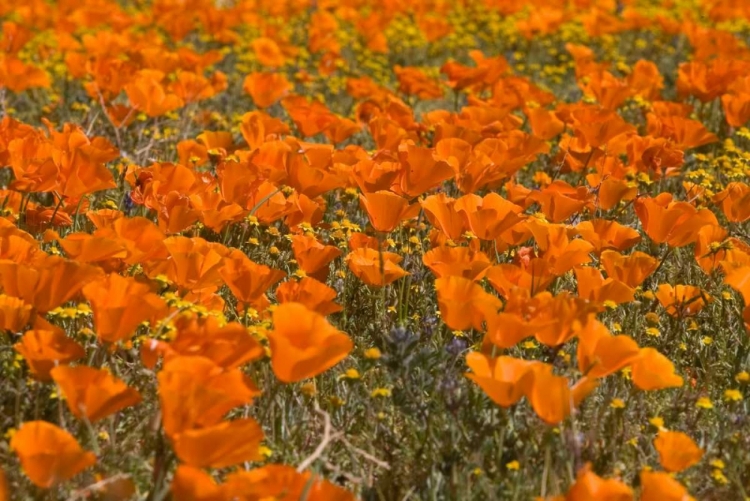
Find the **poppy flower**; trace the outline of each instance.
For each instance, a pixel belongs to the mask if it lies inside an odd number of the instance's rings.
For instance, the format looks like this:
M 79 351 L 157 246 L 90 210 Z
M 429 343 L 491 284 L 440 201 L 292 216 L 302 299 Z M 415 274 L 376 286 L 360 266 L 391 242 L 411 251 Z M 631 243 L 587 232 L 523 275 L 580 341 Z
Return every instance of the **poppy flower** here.
M 625 256 L 616 251 L 606 250 L 601 254 L 600 261 L 602 266 L 609 277 L 619 281 L 633 288 L 640 286 L 645 280 L 650 275 L 655 271 L 658 266 L 658 260 L 651 256 L 640 251 L 636 251 L 629 255 Z
M 628 486 L 616 479 L 603 479 L 591 471 L 591 465 L 587 464 L 578 471 L 575 482 L 568 492 L 565 498 L 566 501 L 590 501 L 594 500 L 605 501 L 633 501 L 633 492 Z
M 512 203 L 495 193 L 489 193 L 484 198 L 471 194 L 466 195 L 456 200 L 454 208 L 465 218 L 466 224 L 477 237 L 483 240 L 495 240 L 502 233 L 524 219 L 520 214 L 522 208 Z
M 444 278 L 440 278 L 435 281 L 435 285 L 442 321 L 452 329 L 457 330 L 464 330 L 472 328 L 481 331 L 485 329 L 484 324 L 487 320 L 495 315 L 502 305 L 501 301 L 495 296 L 484 291 L 482 287 L 472 280 L 457 276 L 449 276 Z
M 471 352 L 466 355 L 466 363 L 472 372 L 465 373 L 465 376 L 475 382 L 486 393 L 489 398 L 502 407 L 508 407 L 515 404 L 524 396 L 529 393 L 533 380 L 532 362 L 505 356 L 492 358 L 478 352 Z
M 658 435 L 654 440 L 654 446 L 659 454 L 659 459 L 660 463 L 667 471 L 674 472 L 680 472 L 698 463 L 703 455 L 703 450 L 697 446 L 693 440 L 687 435 L 681 432 L 669 431 L 660 431 Z
M 705 306 L 707 302 L 711 302 L 712 298 L 700 288 L 688 285 L 681 285 L 661 284 L 657 289 L 655 296 L 670 315 L 675 316 L 691 316 L 696 314 Z
M 430 148 L 418 146 L 403 141 L 398 147 L 398 157 L 403 167 L 391 187 L 393 191 L 408 198 L 418 197 L 454 175 L 453 169 L 445 162 L 436 158 L 434 151 Z
M 635 203 L 635 210 L 649 238 L 657 243 L 666 243 L 672 247 L 681 247 L 694 242 L 697 238 L 698 231 L 704 226 L 709 224 L 718 225 L 718 221 L 709 209 L 697 209 L 687 202 L 673 202 L 670 194 L 663 194 L 655 198 L 638 198 Z
M 646 391 L 662 389 L 674 387 L 681 387 L 683 384 L 683 378 L 675 374 L 675 368 L 672 362 L 666 357 L 655 349 L 650 348 L 641 348 L 638 356 L 634 361 L 632 365 L 632 379 L 635 385 L 639 388 Z
M 172 442 L 175 453 L 180 460 L 190 466 L 206 468 L 223 468 L 236 465 L 248 461 L 257 461 L 261 459 L 260 444 L 264 436 L 262 429 L 258 423 L 252 418 L 242 418 L 231 421 L 224 421 L 212 426 L 203 428 L 186 430 L 172 437 Z
M 392 231 L 397 228 L 401 221 L 417 216 L 420 208 L 418 204 L 410 205 L 406 199 L 389 191 L 379 191 L 377 192 L 360 195 L 360 204 L 367 212 L 370 222 L 375 229 L 380 232 L 387 233 Z
M 548 262 L 539 258 L 529 259 L 528 264 L 521 263 L 521 265 L 509 264 L 501 264 L 490 267 L 486 272 L 487 279 L 491 285 L 502 297 L 507 298 L 511 296 L 515 288 L 527 290 L 532 296 L 546 289 L 553 280 L 555 276 L 552 271 Z
M 155 322 L 167 313 L 167 306 L 162 298 L 152 292 L 149 286 L 130 277 L 123 277 L 115 272 L 102 278 L 89 283 L 83 289 L 83 294 L 91 305 L 93 312 L 95 329 L 98 337 L 101 341 L 112 343 L 128 339 L 143 321 L 149 320 Z
M 140 403 L 141 397 L 137 390 L 129 387 L 122 381 L 114 377 L 104 370 L 83 366 L 72 367 L 68 366 L 57 366 L 50 371 L 51 376 L 60 389 L 72 414 L 79 418 L 93 423 L 123 409 Z
M 600 305 L 607 301 L 619 304 L 629 302 L 634 300 L 634 289 L 624 283 L 612 278 L 608 278 L 604 279 L 600 271 L 592 267 L 580 267 L 574 269 L 577 285 L 578 296 Z
M 270 38 L 264 37 L 254 39 L 250 44 L 254 52 L 257 59 L 262 65 L 273 68 L 283 66 L 285 63 L 286 58 L 276 42 Z
M 177 466 L 170 487 L 170 491 L 173 498 L 177 501 L 225 501 L 226 497 L 221 487 L 215 481 L 210 474 L 198 468 L 182 464 Z
M 397 264 L 402 261 L 402 257 L 397 254 L 388 252 L 378 252 L 378 250 L 367 247 L 361 247 L 354 250 L 347 255 L 345 260 L 350 271 L 367 285 L 381 287 L 389 284 L 409 274 Z
M 317 240 L 314 236 L 302 235 L 294 235 L 292 238 L 292 247 L 295 259 L 300 267 L 307 274 L 323 280 L 328 276 L 328 267 L 331 262 L 342 254 L 342 251 L 335 246 L 331 245 L 325 245 Z
M 750 219 L 750 186 L 744 183 L 734 182 L 727 185 L 725 189 L 715 195 L 711 200 L 718 205 L 729 221 L 736 223 L 740 223 Z
M 155 366 L 159 355 L 163 355 L 166 360 L 180 355 L 189 356 L 201 356 L 209 359 L 222 368 L 229 369 L 239 367 L 251 361 L 261 358 L 265 354 L 262 345 L 253 337 L 249 335 L 246 327 L 234 321 L 221 326 L 220 320 L 211 315 L 203 317 L 195 315 L 181 315 L 174 320 L 174 326 L 176 333 L 170 343 L 154 340 L 146 340 L 141 346 L 141 355 L 145 366 L 151 369 Z
M 600 322 L 592 319 L 578 334 L 577 358 L 579 371 L 591 378 L 600 378 L 614 373 L 633 363 L 640 354 L 640 350 L 636 342 L 627 335 L 612 336 L 606 327 Z
M 236 249 L 232 249 L 219 271 L 221 277 L 229 288 L 236 299 L 246 307 L 259 301 L 266 291 L 285 276 L 284 271 L 273 269 L 267 266 L 254 263 L 242 252 Z
M 208 242 L 202 238 L 170 237 L 163 241 L 169 254 L 167 274 L 168 278 L 181 288 L 193 291 L 201 290 L 219 286 L 222 282 L 221 270 L 225 263 L 224 259 L 227 253 L 226 248 L 218 244 Z
M 22 336 L 20 341 L 14 345 L 15 350 L 24 357 L 32 374 L 41 381 L 47 381 L 51 380 L 50 371 L 59 364 L 66 364 L 84 357 L 86 353 L 83 347 L 73 340 L 67 337 L 61 329 L 54 330 L 29 330 Z
M 271 362 L 274 373 L 279 380 L 285 383 L 296 382 L 313 377 L 324 372 L 344 359 L 353 348 L 353 344 L 349 336 L 329 324 L 323 316 L 298 303 L 283 303 L 276 308 L 273 313 L 274 330 L 268 334 L 271 351 Z
M 441 278 L 451 276 L 456 276 L 466 278 L 472 280 L 480 280 L 484 275 L 486 270 L 490 267 L 491 263 L 489 258 L 485 253 L 465 247 L 455 247 L 439 246 L 425 253 L 422 259 L 424 264 L 434 273 L 437 278 Z
M 607 143 L 618 135 L 635 131 L 635 127 L 624 120 L 616 113 L 610 110 L 590 108 L 583 108 L 570 113 L 574 123 L 573 127 L 577 135 L 582 136 L 592 148 L 599 148 Z
M 27 304 L 22 300 L 17 298 L 0 294 L 0 329 L 18 332 L 29 323 L 32 312 L 32 306 Z
M 637 244 L 641 240 L 641 236 L 635 229 L 624 226 L 613 220 L 597 219 L 593 219 L 588 221 L 584 221 L 578 224 L 575 228 L 582 238 L 592 244 L 597 254 L 609 249 L 620 251 L 625 250 Z
M 168 436 L 172 437 L 187 430 L 211 426 L 219 423 L 226 413 L 238 406 L 251 403 L 260 392 L 248 378 L 238 369 L 224 369 L 208 358 L 200 356 L 178 356 L 166 360 L 162 369 L 157 375 L 159 396 L 164 430 Z
M 245 79 L 243 85 L 243 90 L 249 94 L 258 108 L 267 108 L 285 96 L 293 87 L 282 73 L 257 72 L 248 75 Z
M 455 206 L 456 200 L 447 196 L 443 193 L 426 197 L 421 203 L 423 209 L 427 218 L 433 226 L 439 229 L 449 238 L 453 240 L 458 240 L 467 229 L 465 218 L 460 214 Z
M 13 436 L 10 441 L 10 449 L 14 451 L 19 458 L 24 472 L 29 479 L 38 487 L 48 489 L 68 480 L 96 463 L 96 457 L 93 453 L 84 451 L 74 437 L 66 431 L 50 423 L 43 421 L 30 421 L 22 424 L 19 430 Z
M 275 294 L 277 300 L 281 304 L 289 302 L 294 302 L 302 304 L 308 309 L 317 313 L 325 316 L 342 311 L 344 307 L 334 302 L 337 292 L 332 288 L 321 282 L 311 277 L 305 277 L 299 281 L 289 281 L 281 283 L 276 289 Z
M 229 474 L 223 487 L 225 493 L 230 497 L 249 496 L 249 500 L 257 500 L 274 499 L 278 501 L 296 501 L 303 498 L 309 501 L 354 501 L 355 497 L 350 493 L 337 485 L 327 481 L 310 472 L 297 472 L 293 466 L 271 464 L 259 468 L 247 471 L 239 471 Z
M 695 501 L 689 494 L 686 488 L 682 485 L 668 473 L 644 470 L 640 473 L 641 489 L 641 494 L 640 501 Z

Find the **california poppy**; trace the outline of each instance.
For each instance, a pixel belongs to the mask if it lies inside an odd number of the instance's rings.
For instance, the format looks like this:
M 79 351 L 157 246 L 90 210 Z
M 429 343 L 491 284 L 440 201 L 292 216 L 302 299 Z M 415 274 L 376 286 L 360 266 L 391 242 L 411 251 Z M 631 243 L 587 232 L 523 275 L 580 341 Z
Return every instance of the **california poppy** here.
M 640 353 L 637 343 L 627 335 L 612 336 L 607 328 L 600 322 L 596 320 L 590 320 L 583 329 L 579 330 L 578 337 L 577 359 L 580 372 L 592 378 L 604 377 L 620 370 L 634 362 Z
M 632 380 L 637 387 L 643 390 L 655 390 L 673 387 L 679 387 L 683 385 L 683 378 L 675 374 L 675 369 L 673 363 L 666 357 L 655 349 L 650 347 L 646 348 L 641 348 L 638 356 L 634 361 L 632 365 Z
M 27 304 L 22 300 L 17 298 L 0 294 L 0 329 L 14 331 L 18 331 L 28 324 L 32 313 L 32 306 Z
M 707 303 L 712 301 L 712 298 L 700 288 L 688 285 L 680 285 L 662 284 L 657 288 L 656 297 L 660 303 L 667 311 L 671 316 L 692 316 L 699 312 Z
M 281 283 L 276 289 L 275 294 L 279 303 L 294 302 L 303 304 L 307 308 L 320 314 L 326 316 L 343 310 L 343 306 L 333 302 L 336 297 L 336 291 L 332 288 L 321 282 L 311 277 L 305 277 L 299 281 L 292 280 Z
M 736 182 L 728 184 L 725 189 L 715 195 L 712 200 L 716 204 L 720 206 L 727 219 L 732 222 L 739 223 L 750 219 L 750 188 L 747 184 Z
M 30 421 L 22 424 L 20 430 L 13 435 L 10 441 L 10 447 L 19 458 L 24 472 L 33 483 L 39 487 L 48 489 L 68 480 L 87 468 L 96 463 L 96 457 L 93 453 L 84 451 L 74 437 L 66 431 L 50 423 L 43 421 Z
M 378 231 L 386 233 L 393 231 L 404 219 L 408 219 L 416 216 L 419 212 L 419 204 L 410 205 L 406 199 L 389 191 L 379 191 L 377 192 L 360 195 L 360 204 L 367 212 L 371 224 Z
M 482 198 L 472 194 L 465 195 L 457 200 L 454 207 L 464 218 L 466 224 L 477 237 L 484 240 L 495 240 L 502 233 L 524 219 L 520 214 L 522 208 L 512 203 L 495 193 L 491 193 Z
M 250 500 L 275 499 L 281 501 L 296 501 L 303 498 L 309 501 L 354 501 L 354 496 L 350 493 L 337 485 L 327 481 L 311 472 L 297 472 L 293 466 L 272 464 L 248 471 L 239 471 L 229 474 L 223 487 L 225 491 L 230 497 L 248 495 Z
M 709 224 L 719 224 L 711 211 L 707 209 L 697 209 L 687 202 L 673 202 L 671 195 L 664 193 L 655 198 L 638 198 L 635 203 L 635 210 L 648 236 L 656 243 L 666 243 L 672 247 L 681 247 L 693 242 L 697 239 L 698 230 L 702 227 Z
M 397 254 L 389 252 L 383 252 L 367 247 L 361 247 L 354 250 L 347 255 L 345 260 L 352 273 L 365 283 L 372 286 L 381 287 L 389 284 L 408 274 L 405 270 L 398 265 L 402 261 L 402 257 Z
M 674 472 L 680 472 L 698 463 L 703 455 L 703 450 L 697 446 L 693 440 L 686 434 L 681 432 L 661 430 L 654 440 L 654 446 L 659 454 L 659 459 L 660 463 L 667 471 Z
M 533 381 L 533 373 L 531 369 L 532 362 L 505 356 L 494 358 L 475 352 L 466 354 L 466 364 L 473 371 L 464 375 L 473 381 L 497 404 L 503 407 L 507 407 L 516 403 L 529 392 Z
M 172 437 L 187 430 L 211 426 L 218 423 L 226 413 L 238 406 L 251 403 L 260 393 L 251 381 L 238 369 L 225 369 L 214 363 L 211 359 L 199 356 L 178 356 L 165 361 L 163 368 L 157 375 L 159 396 L 164 430 L 168 436 Z
M 170 488 L 172 497 L 177 501 L 223 501 L 226 499 L 222 489 L 215 481 L 210 474 L 198 468 L 185 465 L 178 465 L 175 471 Z
M 15 350 L 22 355 L 27 363 L 32 374 L 41 381 L 51 380 L 50 371 L 59 364 L 66 364 L 84 357 L 86 353 L 83 347 L 73 340 L 66 336 L 62 329 L 54 330 L 32 330 L 25 333 L 19 342 L 14 345 Z
M 328 323 L 323 315 L 307 309 L 303 304 L 289 302 L 279 305 L 273 312 L 274 330 L 268 334 L 271 351 L 271 362 L 274 373 L 279 380 L 285 383 L 296 382 L 316 376 L 337 364 L 346 357 L 353 347 L 351 338 Z
M 176 456 L 187 465 L 198 467 L 224 468 L 248 461 L 256 461 L 261 459 L 260 449 L 260 443 L 264 436 L 261 426 L 253 418 L 243 418 L 230 421 L 224 421 L 214 425 L 202 428 L 186 430 L 171 437 Z
M 259 301 L 266 291 L 285 276 L 284 271 L 273 269 L 264 265 L 260 265 L 252 261 L 242 252 L 236 249 L 232 249 L 218 272 L 235 297 L 244 307 L 254 304 Z
M 633 501 L 633 492 L 628 486 L 616 479 L 603 479 L 593 472 L 590 464 L 586 464 L 583 468 L 578 471 L 575 482 L 568 492 L 565 498 L 566 501 L 591 501 L 595 500 L 604 501 Z
M 123 277 L 115 272 L 107 276 L 87 284 L 82 291 L 92 307 L 94 318 L 94 324 L 98 338 L 102 341 L 110 343 L 115 343 L 129 338 L 143 321 L 150 320 L 154 322 L 158 320 L 167 313 L 166 303 L 158 296 L 151 291 L 149 286 L 130 277 Z
M 622 251 L 635 245 L 641 240 L 641 236 L 635 229 L 624 226 L 613 220 L 597 219 L 593 219 L 588 221 L 584 221 L 575 226 L 577 231 L 583 238 L 594 246 L 595 252 L 600 253 L 604 250 L 610 249 Z
M 619 281 L 633 288 L 640 286 L 650 274 L 655 271 L 658 266 L 658 260 L 651 256 L 640 251 L 636 251 L 629 255 L 625 256 L 616 251 L 606 250 L 601 255 L 600 260 L 601 264 L 609 277 Z
M 141 396 L 137 390 L 128 386 L 122 381 L 114 377 L 106 371 L 90 367 L 82 366 L 73 367 L 69 366 L 58 366 L 50 371 L 51 377 L 60 388 L 70 411 L 77 417 L 93 423 L 102 419 L 125 408 L 138 404 L 141 400 Z
M 243 90 L 249 94 L 258 108 L 267 108 L 285 96 L 293 87 L 282 73 L 257 72 L 247 75 L 243 84 Z
M 489 258 L 485 253 L 471 249 L 467 247 L 455 247 L 439 246 L 425 253 L 422 259 L 424 264 L 439 278 L 450 276 L 458 276 L 474 280 L 480 280 L 484 275 L 486 270 L 490 267 L 491 263 Z
M 675 479 L 669 473 L 649 471 L 644 469 L 640 474 L 641 488 L 641 501 L 693 501 L 693 499 L 688 493 L 687 489 L 683 486 Z
M 322 280 L 327 279 L 329 263 L 341 255 L 342 251 L 335 246 L 331 245 L 325 245 L 313 236 L 305 235 L 294 235 L 292 238 L 292 247 L 295 259 L 302 270 L 306 273 Z
M 437 299 L 441 314 L 441 318 L 451 329 L 462 330 L 473 328 L 480 331 L 485 329 L 484 324 L 490 318 L 496 315 L 502 304 L 497 297 L 484 291 L 480 285 L 469 279 L 458 276 L 449 276 L 435 280 L 435 286 L 437 293 Z

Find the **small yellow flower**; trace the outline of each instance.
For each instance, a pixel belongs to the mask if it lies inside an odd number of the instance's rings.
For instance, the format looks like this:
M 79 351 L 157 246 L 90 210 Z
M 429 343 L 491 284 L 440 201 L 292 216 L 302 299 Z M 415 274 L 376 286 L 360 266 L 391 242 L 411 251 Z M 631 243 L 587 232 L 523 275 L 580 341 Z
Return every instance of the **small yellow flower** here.
M 371 393 L 371 397 L 375 398 L 380 397 L 386 398 L 391 396 L 391 390 L 387 388 L 384 388 L 380 387 L 382 388 L 377 388 L 372 391 Z
M 648 336 L 656 337 L 660 337 L 660 331 L 657 329 L 653 327 L 650 327 L 646 329 L 645 332 Z
M 739 401 L 743 399 L 743 395 L 742 394 L 739 390 L 733 389 L 727 389 L 724 393 L 724 397 L 725 401 Z
M 305 271 L 300 268 L 299 268 L 292 274 L 296 277 L 302 279 L 300 278 L 305 278 L 307 275 Z
M 271 246 L 268 251 L 270 255 L 278 255 L 280 252 L 280 250 L 275 246 Z
M 712 344 L 713 340 L 713 338 L 709 336 L 704 336 L 701 341 L 704 345 L 708 345 Z
M 476 467 L 472 472 L 473 475 L 479 477 L 477 476 L 481 476 L 483 474 L 483 470 L 481 468 L 477 467 Z
M 377 359 L 381 358 L 381 352 L 378 348 L 374 347 L 366 350 L 365 350 L 364 354 L 365 358 L 373 360 L 377 360 Z
M 644 299 L 651 300 L 655 299 L 655 296 L 653 292 L 651 291 L 646 291 L 644 292 L 643 292 L 642 296 Z
M 750 374 L 746 371 L 742 371 L 735 376 L 735 380 L 742 383 L 746 383 L 746 382 L 750 381 Z
M 314 396 L 316 393 L 316 387 L 314 382 L 308 382 L 301 385 L 300 389 L 302 393 L 308 396 Z
M 528 340 L 521 344 L 521 346 L 525 349 L 535 349 L 539 346 L 538 345 L 534 340 Z
M 713 467 L 719 469 L 724 469 L 725 467 L 725 463 L 720 459 L 713 459 L 709 464 Z
M 272 456 L 273 452 L 270 448 L 264 445 L 260 445 L 258 450 L 259 454 L 263 456 L 266 460 L 267 459 Z
M 611 408 L 616 409 L 621 409 L 625 408 L 626 405 L 624 401 L 618 398 L 616 398 L 611 401 L 610 406 Z
M 258 238 L 252 237 L 248 239 L 247 243 L 253 246 L 258 246 L 259 244 L 259 242 Z
M 342 379 L 357 380 L 361 378 L 361 376 L 357 369 L 352 368 L 345 370 L 345 373 L 339 376 L 339 379 Z
M 725 300 L 731 300 L 732 296 L 732 294 L 731 293 L 727 291 L 723 291 L 721 294 L 722 298 Z
M 334 407 L 340 407 L 344 405 L 344 400 L 337 396 L 333 395 L 328 398 L 330 404 Z
M 696 401 L 696 406 L 703 409 L 712 409 L 713 405 L 711 401 L 708 397 L 701 397 Z
M 514 460 L 506 464 L 506 468 L 509 470 L 511 470 L 516 471 L 520 469 L 520 463 L 516 460 Z
M 716 469 L 711 473 L 711 477 L 718 483 L 724 485 L 728 483 L 729 481 L 720 469 Z
M 105 441 L 109 441 L 110 437 L 107 431 L 106 431 L 103 430 L 98 433 L 98 438 Z
M 637 437 L 633 437 L 627 441 L 628 444 L 635 447 L 636 445 L 637 447 L 638 439 Z
M 663 418 L 659 417 L 660 416 L 656 416 L 649 419 L 649 423 L 656 428 L 660 430 L 665 428 L 664 427 L 664 423 Z

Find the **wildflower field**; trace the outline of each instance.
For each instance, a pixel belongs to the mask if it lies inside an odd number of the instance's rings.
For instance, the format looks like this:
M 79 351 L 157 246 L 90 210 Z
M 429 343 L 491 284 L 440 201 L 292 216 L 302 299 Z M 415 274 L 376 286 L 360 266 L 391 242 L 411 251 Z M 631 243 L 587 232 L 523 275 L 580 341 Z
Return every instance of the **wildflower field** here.
M 487 500 L 618 501 L 750 500 L 750 122 L 750 1 L 739 0 L 0 0 L 0 500 L 294 501 Z

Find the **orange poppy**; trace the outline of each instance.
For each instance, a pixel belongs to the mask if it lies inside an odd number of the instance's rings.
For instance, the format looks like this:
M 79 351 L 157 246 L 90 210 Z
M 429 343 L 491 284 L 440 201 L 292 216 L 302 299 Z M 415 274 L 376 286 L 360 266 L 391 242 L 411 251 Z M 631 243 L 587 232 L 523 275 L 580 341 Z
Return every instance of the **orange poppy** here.
M 215 425 L 231 410 L 240 405 L 250 404 L 260 392 L 249 379 L 238 369 L 224 369 L 208 358 L 200 356 L 178 356 L 166 360 L 162 369 L 157 375 L 163 425 L 166 434 L 171 437 L 188 430 Z
M 570 113 L 574 122 L 573 126 L 576 134 L 585 139 L 588 144 L 593 148 L 598 148 L 606 144 L 611 140 L 621 134 L 635 132 L 635 127 L 624 120 L 616 113 L 610 110 L 591 108 L 583 108 Z
M 173 322 L 176 333 L 174 338 L 170 343 L 154 340 L 145 340 L 141 346 L 141 354 L 144 366 L 152 368 L 156 365 L 157 359 L 160 354 L 166 359 L 181 355 L 188 356 L 192 355 L 204 357 L 209 359 L 222 368 L 229 369 L 235 368 L 262 357 L 265 353 L 262 345 L 253 337 L 248 335 L 247 328 L 235 321 L 222 326 L 218 318 L 211 315 L 203 317 L 195 315 L 181 315 Z
M 259 108 L 266 108 L 277 102 L 293 89 L 292 86 L 283 74 L 279 73 L 263 72 L 255 72 L 246 76 L 243 85 L 243 90 L 251 96 L 255 104 Z
M 198 468 L 185 465 L 178 465 L 175 471 L 170 487 L 171 495 L 175 501 L 226 501 L 226 497 L 222 488 L 214 480 L 211 475 Z
M 432 225 L 440 230 L 449 238 L 453 240 L 458 240 L 467 229 L 465 220 L 455 207 L 456 200 L 447 196 L 443 193 L 426 197 L 421 203 L 427 218 Z
M 17 298 L 0 294 L 0 329 L 17 332 L 23 329 L 29 322 L 32 312 L 32 306 L 27 304 L 22 300 Z
M 532 362 L 505 356 L 494 358 L 475 352 L 466 354 L 466 364 L 472 370 L 464 375 L 473 381 L 486 393 L 489 398 L 502 407 L 508 407 L 515 404 L 524 396 L 529 393 L 533 380 Z
M 603 479 L 595 474 L 591 469 L 591 464 L 586 464 L 582 469 L 578 471 L 575 482 L 568 492 L 565 498 L 566 501 L 633 501 L 633 493 L 630 487 L 615 479 Z
M 466 224 L 477 237 L 483 240 L 495 240 L 502 233 L 515 225 L 525 218 L 520 214 L 522 208 L 512 203 L 495 193 L 491 193 L 482 198 L 471 193 L 456 200 L 454 209 L 464 217 Z
M 398 156 L 402 166 L 398 176 L 394 181 L 391 188 L 394 192 L 409 198 L 417 197 L 437 186 L 454 175 L 454 171 L 447 162 L 438 159 L 432 149 L 415 145 L 404 141 L 398 147 Z
M 697 209 L 692 205 L 686 202 L 672 202 L 671 195 L 664 193 L 655 198 L 638 198 L 635 203 L 635 210 L 648 236 L 656 243 L 666 243 L 672 247 L 679 247 L 687 245 L 695 241 L 700 228 L 709 224 L 718 225 L 718 221 L 709 209 Z
M 85 419 L 92 423 L 100 420 L 123 409 L 140 403 L 142 397 L 137 390 L 128 386 L 122 381 L 114 377 L 107 371 L 84 366 L 71 367 L 67 366 L 57 366 L 49 372 L 51 376 L 60 389 L 72 414 L 81 419 Z
M 329 245 L 325 245 L 318 241 L 314 236 L 304 235 L 294 235 L 292 238 L 292 247 L 295 258 L 300 268 L 307 274 L 323 280 L 327 277 L 329 270 L 329 264 L 343 253 L 337 246 Z
M 354 250 L 347 255 L 345 260 L 350 271 L 367 285 L 381 287 L 389 284 L 409 274 L 397 264 L 402 261 L 402 257 L 397 254 L 388 252 L 383 252 L 367 247 L 362 247 Z
M 26 332 L 18 343 L 14 345 L 15 350 L 24 357 L 32 374 L 41 381 L 47 381 L 51 380 L 50 371 L 59 364 L 66 364 L 84 357 L 86 353 L 83 347 L 76 342 L 66 336 L 62 329 L 54 330 L 31 330 Z
M 501 301 L 495 296 L 484 291 L 482 287 L 472 280 L 457 276 L 449 276 L 444 278 L 440 278 L 435 281 L 435 285 L 442 321 L 452 329 L 457 330 L 465 330 L 473 328 L 479 331 L 484 331 L 484 324 L 491 318 L 495 316 L 502 305 Z
M 600 322 L 596 320 L 590 320 L 585 327 L 578 332 L 578 339 L 577 356 L 579 371 L 591 378 L 600 378 L 614 373 L 631 364 L 640 355 L 640 350 L 636 342 L 627 335 L 612 336 L 606 327 Z
M 639 232 L 634 229 L 622 225 L 616 221 L 612 220 L 598 219 L 593 219 L 588 221 L 584 221 L 576 225 L 575 229 L 582 238 L 590 243 L 594 246 L 594 251 L 598 254 L 605 250 L 611 249 L 619 251 L 625 250 L 639 243 L 641 239 Z
M 640 473 L 641 489 L 641 494 L 640 501 L 695 501 L 689 494 L 686 488 L 669 474 L 665 472 L 657 472 L 644 470 Z
M 379 192 L 364 194 L 360 195 L 360 204 L 367 212 L 371 225 L 378 231 L 385 233 L 390 232 L 397 228 L 403 220 L 412 218 L 418 215 L 420 208 L 418 204 L 410 205 L 406 199 L 389 191 L 377 191 Z
M 313 377 L 324 372 L 344 359 L 353 348 L 352 340 L 345 334 L 328 323 L 324 316 L 308 309 L 303 304 L 290 302 L 279 305 L 273 312 L 274 330 L 268 334 L 271 351 L 271 362 L 274 373 L 279 380 L 285 383 L 296 382 Z
M 650 275 L 655 271 L 658 266 L 658 259 L 639 251 L 634 252 L 630 255 L 624 256 L 618 252 L 610 250 L 606 250 L 601 254 L 600 261 L 602 266 L 609 277 L 619 281 L 633 288 L 640 286 L 645 280 Z
M 275 293 L 277 301 L 281 304 L 289 302 L 294 302 L 302 304 L 308 309 L 317 313 L 325 316 L 342 311 L 344 307 L 334 302 L 336 295 L 336 291 L 332 288 L 321 282 L 311 277 L 305 277 L 299 281 L 289 281 L 281 283 L 276 289 Z
M 255 53 L 256 58 L 262 65 L 275 68 L 285 65 L 286 58 L 276 42 L 269 38 L 263 36 L 252 41 L 250 45 Z
M 680 285 L 662 284 L 657 288 L 656 297 L 669 314 L 673 316 L 691 316 L 697 314 L 707 303 L 712 301 L 712 297 L 698 287 L 687 285 Z
M 19 458 L 23 469 L 27 477 L 38 487 L 48 489 L 68 480 L 96 463 L 96 457 L 93 453 L 84 451 L 74 437 L 66 431 L 50 423 L 43 421 L 30 421 L 22 424 L 20 428 L 13 436 L 10 441 L 10 449 L 14 451 Z
M 750 219 L 750 186 L 744 183 L 734 182 L 728 184 L 725 189 L 715 195 L 711 200 L 718 205 L 729 221 L 736 223 L 740 223 Z
M 598 269 L 591 267 L 581 267 L 573 269 L 576 279 L 578 296 L 599 305 L 608 302 L 619 304 L 629 302 L 634 300 L 634 289 L 624 283 L 612 278 L 608 278 L 604 279 L 601 273 Z
M 472 280 L 481 280 L 491 264 L 489 257 L 483 252 L 465 247 L 455 247 L 439 246 L 425 253 L 422 258 L 424 264 L 434 273 L 437 278 L 442 278 L 450 276 L 456 276 L 466 278 Z
M 260 444 L 264 436 L 262 429 L 258 423 L 252 418 L 242 418 L 231 421 L 224 421 L 212 426 L 203 428 L 186 430 L 172 437 L 172 442 L 175 453 L 180 460 L 190 466 L 206 468 L 223 468 L 236 465 L 248 461 L 257 461 L 261 459 Z
M 702 457 L 704 452 L 689 436 L 681 432 L 669 431 L 662 430 L 654 440 L 654 445 L 659 455 L 659 462 L 667 471 L 674 472 L 680 472 L 698 463 Z
M 109 343 L 114 343 L 125 340 L 131 337 L 142 322 L 148 320 L 154 323 L 164 316 L 167 312 L 167 306 L 163 299 L 152 292 L 149 286 L 130 277 L 123 277 L 114 273 L 89 283 L 83 289 L 83 294 L 92 306 L 95 327 L 98 338 L 102 341 Z
M 283 271 L 274 269 L 264 265 L 260 265 L 252 261 L 242 252 L 236 249 L 232 249 L 219 270 L 219 274 L 239 302 L 246 307 L 258 303 L 266 291 L 286 275 Z
M 163 241 L 170 256 L 167 260 L 167 277 L 181 288 L 192 291 L 196 291 L 219 286 L 222 282 L 221 270 L 224 265 L 224 259 L 228 250 L 222 245 L 208 242 L 202 238 L 170 237 Z
M 683 378 L 675 374 L 675 368 L 673 363 L 666 357 L 655 349 L 650 348 L 641 348 L 638 356 L 632 364 L 632 379 L 634 384 L 639 388 L 643 390 L 655 390 L 673 387 L 681 387 L 683 384 Z
M 237 498 L 249 501 L 260 501 L 270 499 L 281 501 L 296 501 L 302 499 L 309 501 L 354 501 L 355 497 L 350 493 L 342 488 L 319 477 L 315 473 L 307 472 L 297 472 L 293 466 L 271 464 L 248 471 L 240 471 L 229 474 L 223 487 L 224 491 L 229 498 Z

